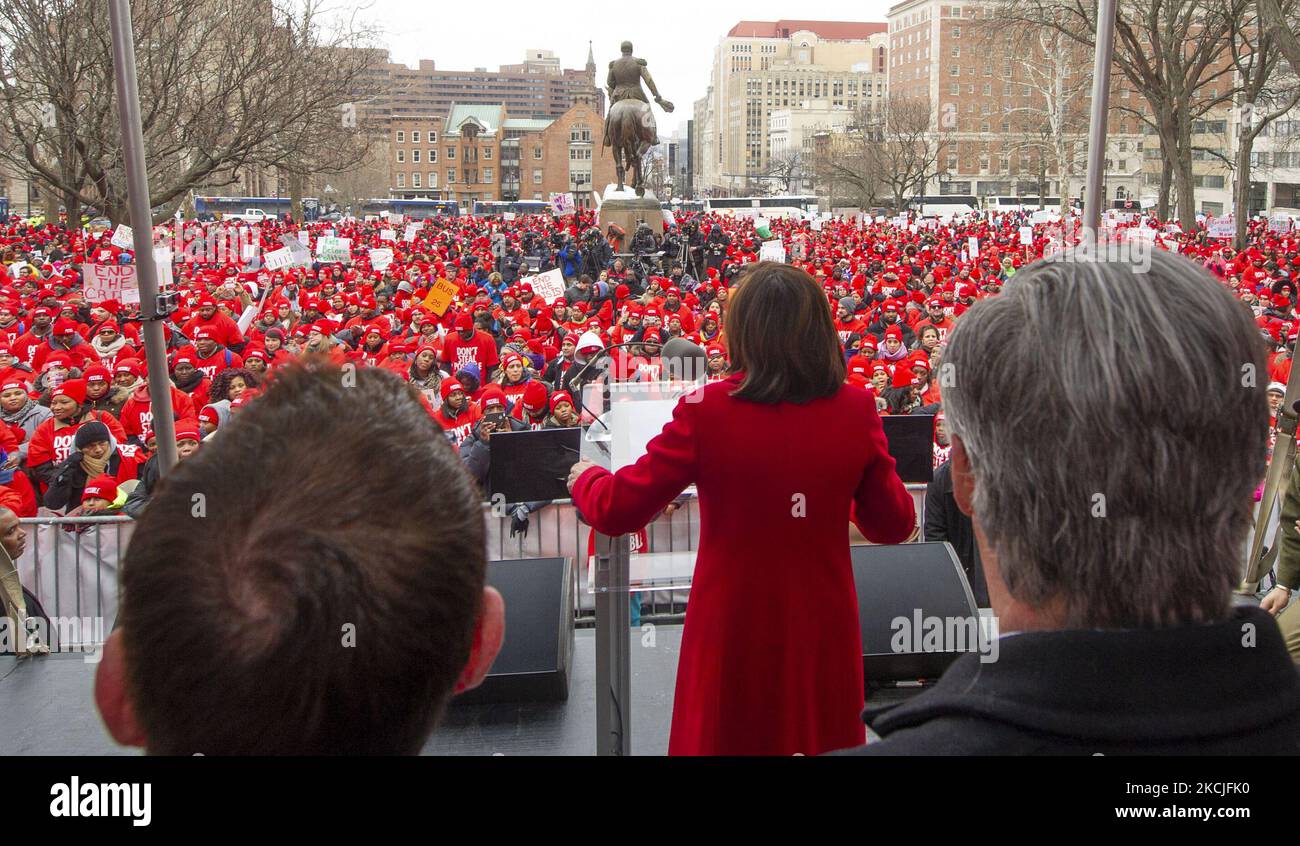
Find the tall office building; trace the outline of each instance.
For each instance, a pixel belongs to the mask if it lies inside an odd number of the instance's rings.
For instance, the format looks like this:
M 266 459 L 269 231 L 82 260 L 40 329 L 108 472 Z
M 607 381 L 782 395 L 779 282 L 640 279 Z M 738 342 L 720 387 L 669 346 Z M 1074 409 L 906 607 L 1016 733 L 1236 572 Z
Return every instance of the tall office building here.
M 799 110 L 808 101 L 828 101 L 834 109 L 882 108 L 886 95 L 886 23 L 783 20 L 770 22 L 740 21 L 724 36 L 716 47 L 708 94 L 695 104 L 695 127 L 699 136 L 693 155 L 697 193 L 732 194 L 770 188 L 769 172 L 771 160 L 769 117 L 774 110 Z

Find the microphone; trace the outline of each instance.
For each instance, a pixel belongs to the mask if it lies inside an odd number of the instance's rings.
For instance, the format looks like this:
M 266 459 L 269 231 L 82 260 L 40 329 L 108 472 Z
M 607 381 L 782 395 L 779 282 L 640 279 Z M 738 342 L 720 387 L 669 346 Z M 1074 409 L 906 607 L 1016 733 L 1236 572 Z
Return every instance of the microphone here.
M 665 376 L 670 380 L 689 382 L 701 382 L 706 378 L 707 356 L 705 350 L 698 345 L 684 338 L 674 337 L 664 343 L 661 350 L 661 359 Z

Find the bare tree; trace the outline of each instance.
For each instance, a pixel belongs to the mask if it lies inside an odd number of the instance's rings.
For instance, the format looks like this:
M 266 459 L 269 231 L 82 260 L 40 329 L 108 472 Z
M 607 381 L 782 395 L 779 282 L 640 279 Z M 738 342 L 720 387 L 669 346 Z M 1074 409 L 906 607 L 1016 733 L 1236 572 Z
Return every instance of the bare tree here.
M 802 181 L 804 166 L 802 151 L 797 148 L 793 148 L 771 157 L 769 164 L 768 177 L 781 185 L 783 193 L 790 194 L 795 183 Z
M 1158 214 L 1168 217 L 1170 197 L 1176 193 L 1179 220 L 1186 229 L 1195 226 L 1192 127 L 1194 120 L 1213 109 L 1233 102 L 1233 65 L 1227 54 L 1233 21 L 1240 17 L 1252 0 L 1120 0 L 1116 15 L 1114 65 L 1145 101 L 1148 109 L 1128 109 L 1142 123 L 1152 128 L 1160 141 L 1164 160 Z M 1047 27 L 1090 49 L 1095 47 L 1096 4 L 1087 0 L 998 0 L 996 17 L 1005 21 Z
M 366 128 L 343 119 L 346 108 L 363 91 L 374 54 L 366 50 L 372 35 L 345 20 L 332 23 L 327 32 L 319 0 L 138 0 L 132 4 L 144 136 L 155 221 L 167 218 L 195 187 L 231 185 L 242 167 L 269 165 L 293 173 L 307 170 L 294 163 L 344 166 L 366 145 Z M 0 157 L 61 195 L 72 221 L 83 205 L 97 209 L 116 222 L 128 217 L 125 177 L 115 99 L 110 37 L 102 4 L 91 0 L 0 0 L 0 116 L 9 142 L 0 146 Z

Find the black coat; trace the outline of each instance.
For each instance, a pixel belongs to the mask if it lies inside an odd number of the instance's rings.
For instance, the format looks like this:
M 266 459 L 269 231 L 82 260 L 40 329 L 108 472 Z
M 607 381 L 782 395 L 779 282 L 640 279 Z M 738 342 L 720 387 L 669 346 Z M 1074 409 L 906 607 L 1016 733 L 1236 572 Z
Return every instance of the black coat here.
M 977 606 L 983 608 L 989 607 L 988 591 L 974 534 L 971 518 L 960 511 L 954 498 L 950 460 L 936 469 L 932 480 L 927 486 L 924 515 L 923 537 L 926 542 L 947 542 L 951 544 L 965 572 Z
M 1256 607 L 1241 607 L 1228 622 L 1158 629 L 1028 632 L 1000 638 L 998 660 L 982 664 L 978 654 L 966 654 L 950 666 L 934 687 L 902 704 L 867 708 L 863 718 L 883 740 L 841 754 L 864 755 L 1014 755 L 1041 754 L 1300 755 L 1300 671 L 1289 656 L 1274 618 Z

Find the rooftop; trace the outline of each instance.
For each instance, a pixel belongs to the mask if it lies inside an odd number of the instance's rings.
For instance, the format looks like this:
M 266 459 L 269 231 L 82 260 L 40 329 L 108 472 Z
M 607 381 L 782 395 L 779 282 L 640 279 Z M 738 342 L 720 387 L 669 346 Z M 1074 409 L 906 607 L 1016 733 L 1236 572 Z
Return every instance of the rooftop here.
M 785 38 L 798 31 L 809 31 L 814 33 L 820 38 L 830 40 L 864 40 L 873 35 L 886 32 L 888 25 L 884 22 L 811 21 L 806 20 L 780 20 L 776 21 L 740 21 L 727 33 L 727 37 L 756 38 Z

